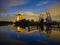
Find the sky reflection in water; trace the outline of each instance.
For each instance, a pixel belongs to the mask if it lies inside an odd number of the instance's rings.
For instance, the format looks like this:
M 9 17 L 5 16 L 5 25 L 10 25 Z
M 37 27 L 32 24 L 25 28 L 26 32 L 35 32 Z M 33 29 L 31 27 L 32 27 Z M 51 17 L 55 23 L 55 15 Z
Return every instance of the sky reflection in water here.
M 40 31 L 36 29 L 30 31 L 29 33 L 27 27 L 26 29 L 22 29 L 22 31 L 20 27 L 20 31 L 22 32 L 18 32 L 17 28 L 12 26 L 3 26 L 1 27 L 0 28 L 0 44 L 1 44 L 5 45 L 3 44 L 10 45 L 21 45 L 19 44 L 24 45 L 60 45 L 60 32 L 58 28 L 54 29 L 49 30 L 51 31 L 46 31 L 46 30 L 38 32 Z

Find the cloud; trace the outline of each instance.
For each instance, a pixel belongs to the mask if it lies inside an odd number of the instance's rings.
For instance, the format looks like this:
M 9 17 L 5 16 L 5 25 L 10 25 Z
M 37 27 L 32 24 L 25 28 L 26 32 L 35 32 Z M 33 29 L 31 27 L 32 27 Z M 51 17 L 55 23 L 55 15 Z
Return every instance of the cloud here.
M 22 19 L 31 19 L 29 20 L 34 19 L 36 21 L 38 21 L 39 17 L 38 19 L 39 15 L 38 13 L 30 12 L 20 12 L 22 16 Z M 15 21 L 17 18 L 17 14 L 10 14 L 6 16 L 0 16 L 0 21 Z
M 35 12 L 21 12 L 22 16 L 22 18 L 30 19 L 34 19 L 36 21 L 40 20 L 39 19 L 39 15 L 41 14 L 45 15 L 42 17 L 46 18 L 46 12 L 47 11 L 48 12 L 50 12 L 50 14 L 53 20 L 60 20 L 60 3 L 57 3 L 48 7 L 47 8 L 46 11 L 43 11 L 41 12 L 33 13 Z M 14 14 L 10 14 L 12 15 L 4 16 L 2 17 L 1 15 L 0 18 L 1 22 L 2 20 L 6 20 L 10 21 L 11 19 L 11 21 L 16 20 L 16 15 Z
M 44 5 L 48 3 L 48 1 L 41 1 L 37 4 L 36 5 L 36 6 L 40 6 Z
M 27 0 L 10 0 L 10 4 L 8 5 L 12 6 L 19 5 L 23 5 L 27 3 Z
M 47 7 L 46 11 L 49 12 L 53 20 L 60 20 L 60 3 L 55 3 L 57 4 L 52 5 L 48 7 Z
M 4 16 L 0 16 L 0 21 L 15 21 L 17 17 L 16 14 L 9 14 L 11 15 Z
M 24 12 L 22 13 L 28 16 L 34 16 L 35 15 L 36 17 L 36 14 L 32 12 Z
M 38 13 L 30 12 L 23 12 L 23 16 L 22 17 L 26 19 L 31 19 L 29 20 L 34 19 L 36 21 L 38 21 L 38 18 L 39 14 Z
M 12 6 L 23 5 L 29 2 L 27 1 L 29 0 L 0 0 L 0 13 L 5 12 L 7 12 L 10 6 L 11 7 Z
M 38 12 L 40 13 L 38 14 L 43 14 L 44 16 L 42 17 L 46 18 L 47 14 L 46 16 L 46 12 L 49 12 L 52 18 L 52 20 L 60 20 L 60 3 L 58 2 L 55 4 L 51 5 L 47 7 L 45 11 Z
M 53 4 L 50 8 L 50 5 L 47 9 L 48 13 L 49 12 L 54 16 L 60 15 L 60 8 L 59 4 L 60 6 L 59 2 L 57 5 L 56 3 L 53 7 Z

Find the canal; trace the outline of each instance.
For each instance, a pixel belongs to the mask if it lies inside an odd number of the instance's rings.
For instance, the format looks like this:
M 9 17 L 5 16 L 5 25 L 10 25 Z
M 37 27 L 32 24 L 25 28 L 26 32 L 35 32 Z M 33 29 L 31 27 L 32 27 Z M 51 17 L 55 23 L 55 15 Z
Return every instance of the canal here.
M 31 25 L 30 28 L 31 28 L 29 32 L 27 27 L 24 29 L 19 27 L 15 27 L 12 25 L 8 25 L 10 26 L 0 26 L 0 45 L 60 45 L 60 28 L 51 28 L 48 30 L 47 31 L 45 27 L 44 30 L 36 29 L 36 27 L 34 26 L 32 27 Z

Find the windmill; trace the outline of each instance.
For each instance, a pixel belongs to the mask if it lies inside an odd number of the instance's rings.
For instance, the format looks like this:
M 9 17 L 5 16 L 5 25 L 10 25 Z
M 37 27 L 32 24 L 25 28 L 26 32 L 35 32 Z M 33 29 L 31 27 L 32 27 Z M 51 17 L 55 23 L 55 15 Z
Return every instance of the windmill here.
M 22 20 L 22 16 L 20 11 L 18 9 L 17 16 L 17 21 L 18 21 Z
M 51 16 L 49 12 L 46 12 L 47 17 L 46 20 L 47 22 L 51 22 L 52 21 Z
M 42 14 L 40 14 L 39 19 L 40 22 L 41 20 L 42 19 L 44 15 Z

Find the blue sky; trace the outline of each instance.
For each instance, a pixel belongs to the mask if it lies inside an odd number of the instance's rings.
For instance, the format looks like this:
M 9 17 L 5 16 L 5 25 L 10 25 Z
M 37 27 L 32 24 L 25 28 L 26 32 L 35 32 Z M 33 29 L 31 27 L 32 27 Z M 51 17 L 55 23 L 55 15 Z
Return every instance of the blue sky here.
M 0 13 L 5 14 L 3 13 L 8 14 L 12 13 L 10 14 L 12 14 L 17 12 L 18 10 L 22 12 L 28 11 L 31 12 L 38 12 L 46 10 L 46 8 L 50 6 L 50 5 L 54 5 L 56 3 L 60 2 L 60 0 L 0 0 Z
M 15 15 L 12 15 L 10 16 L 10 14 L 16 14 L 19 11 L 23 13 L 23 15 L 26 15 L 26 16 L 23 16 L 24 18 L 27 18 L 27 19 L 29 18 L 29 19 L 34 19 L 37 20 L 38 17 L 40 17 L 38 16 L 36 17 L 36 15 L 39 15 L 40 14 L 40 12 L 43 12 L 44 13 L 44 11 L 48 10 L 48 11 L 50 10 L 53 19 L 54 18 L 54 19 L 60 19 L 60 0 L 0 0 L 0 15 L 5 16 L 5 15 L 9 15 L 9 16 L 7 16 L 8 18 L 11 18 L 9 20 L 13 20 L 17 18 L 13 18 L 13 17 L 17 17 Z M 6 17 L 4 18 L 3 16 L 0 20 L 3 19 L 3 20 L 7 20 L 7 18 Z M 35 16 L 34 18 L 32 17 Z M 46 16 L 45 14 L 44 15 Z M 12 17 L 12 16 L 14 16 Z M 1 17 L 1 16 L 0 16 Z M 28 17 L 28 18 L 27 17 Z

